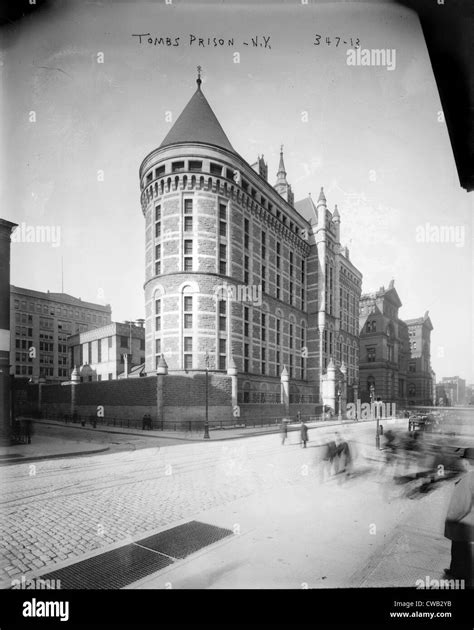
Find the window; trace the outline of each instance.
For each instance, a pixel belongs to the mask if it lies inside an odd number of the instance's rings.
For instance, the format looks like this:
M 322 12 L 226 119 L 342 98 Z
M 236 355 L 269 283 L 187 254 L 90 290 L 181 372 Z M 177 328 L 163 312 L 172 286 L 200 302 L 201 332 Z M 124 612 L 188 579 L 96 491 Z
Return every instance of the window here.
M 408 371 L 411 373 L 415 373 L 416 371 L 416 366 L 415 362 L 410 362 L 408 367 Z
M 128 349 L 129 347 L 129 338 L 126 336 L 120 336 L 120 347 L 123 348 Z M 88 346 L 88 352 L 89 362 L 90 364 L 91 349 L 91 345 L 89 341 Z
M 218 302 L 219 306 L 219 330 L 225 332 L 227 328 L 226 323 L 227 304 L 225 300 L 221 300 Z
M 193 327 L 192 313 L 193 301 L 192 296 L 184 296 L 184 328 L 188 329 Z
M 193 240 L 184 240 L 184 271 L 192 271 L 193 265 L 192 253 L 193 253 Z
M 160 275 L 161 273 L 161 244 L 159 244 L 155 246 L 155 275 Z
M 157 222 L 155 225 L 155 238 L 157 238 L 161 237 L 161 222 Z
M 265 259 L 266 255 L 266 234 L 263 230 L 261 233 L 261 258 L 264 259 Z
M 263 348 L 261 350 L 261 372 L 264 376 L 266 373 L 266 350 L 267 349 Z
M 289 286 L 289 304 L 292 305 L 293 305 L 293 286 L 294 286 L 292 281 L 290 281 Z
M 161 299 L 157 299 L 156 301 L 155 299 L 155 330 L 160 332 L 161 328 Z
M 161 339 L 155 339 L 155 353 L 159 355 L 161 355 Z
M 184 161 L 178 161 L 172 163 L 172 173 L 175 173 L 184 171 L 185 164 Z
M 184 357 L 183 365 L 185 370 L 189 370 L 192 369 L 192 337 L 184 337 L 183 341 Z
M 219 339 L 219 369 L 221 370 L 225 370 L 226 368 L 226 339 Z
M 372 323 L 371 331 L 374 332 L 376 332 L 376 321 L 373 320 Z
M 276 280 L 276 295 L 277 299 L 280 299 L 281 293 L 281 276 L 278 274 L 277 273 Z
M 249 345 L 250 344 L 246 343 L 244 345 L 244 372 L 249 372 Z
M 415 384 L 411 383 L 408 387 L 408 395 L 411 396 L 416 396 L 416 388 Z
M 244 336 L 248 337 L 249 335 L 249 307 L 244 307 Z
M 266 290 L 266 266 L 262 265 L 262 292 L 265 292 Z
M 292 349 L 293 349 L 293 324 L 290 323 L 289 326 L 289 348 Z
M 226 205 L 220 203 L 219 208 L 219 233 L 221 237 L 226 237 L 227 235 L 227 209 Z
M 249 258 L 246 254 L 244 257 L 244 283 L 248 285 L 249 283 Z
M 281 263 L 280 255 L 281 251 L 281 246 L 279 242 L 277 242 L 276 247 L 276 265 L 277 269 L 280 269 Z
M 375 362 L 376 358 L 376 349 L 374 348 L 367 348 L 367 362 Z
M 263 313 L 261 315 L 261 339 L 262 341 L 266 341 L 266 315 L 267 314 Z
M 161 221 L 161 205 L 157 205 L 155 208 L 155 221 Z
M 250 226 L 249 221 L 248 219 L 244 219 L 244 245 L 245 249 L 249 249 L 249 239 L 250 237 L 249 232 Z
M 389 345 L 387 346 L 388 356 L 388 361 L 393 361 L 394 359 L 394 349 L 393 345 Z
M 219 247 L 219 271 L 220 275 L 226 275 L 226 270 L 227 250 L 227 246 L 224 244 L 220 244 Z
M 162 165 L 155 170 L 155 178 L 157 178 L 165 174 L 165 165 Z
M 277 350 L 276 353 L 276 375 L 279 376 L 280 376 L 281 370 L 281 355 L 280 350 Z
M 192 171 L 201 171 L 202 169 L 202 161 L 194 161 L 190 160 L 189 163 L 189 170 Z
M 280 319 L 276 319 L 276 344 L 278 347 L 281 343 L 281 321 Z
M 371 332 L 371 322 L 367 321 L 366 326 L 366 331 L 367 333 Z
M 193 229 L 193 219 L 192 215 L 193 211 L 193 199 L 184 199 L 184 232 L 191 232 Z
M 210 162 L 210 172 L 211 174 L 221 176 L 222 174 L 222 166 L 218 164 Z

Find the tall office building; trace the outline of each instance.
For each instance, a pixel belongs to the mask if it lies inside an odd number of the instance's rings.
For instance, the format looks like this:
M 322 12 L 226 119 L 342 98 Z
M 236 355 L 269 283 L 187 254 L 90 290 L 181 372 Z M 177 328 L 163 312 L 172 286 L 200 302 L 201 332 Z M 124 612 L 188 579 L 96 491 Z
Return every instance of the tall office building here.
M 111 305 L 103 305 L 87 302 L 64 293 L 43 292 L 11 286 L 10 292 L 11 324 L 12 329 L 10 349 L 11 353 L 11 373 L 17 376 L 29 377 L 36 381 L 42 377 L 48 382 L 56 382 L 69 379 L 71 371 L 67 342 L 70 335 L 110 323 L 111 319 Z

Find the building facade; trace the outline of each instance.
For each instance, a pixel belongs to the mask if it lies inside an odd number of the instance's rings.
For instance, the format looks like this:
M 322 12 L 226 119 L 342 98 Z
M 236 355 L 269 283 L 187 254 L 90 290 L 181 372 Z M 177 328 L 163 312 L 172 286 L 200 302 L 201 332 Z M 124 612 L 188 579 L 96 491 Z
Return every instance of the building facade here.
M 330 212 L 322 188 L 316 205 L 310 197 L 297 204 L 286 174 L 282 150 L 275 186 L 268 183 L 268 167 L 262 156 L 251 166 L 234 150 L 204 95 L 199 77 L 197 90 L 159 147 L 146 157 L 140 167 L 141 206 L 145 221 L 146 239 L 145 305 L 146 309 L 146 373 L 153 373 L 163 353 L 171 372 L 189 373 L 206 369 L 222 372 L 238 368 L 238 402 L 279 402 L 281 397 L 281 376 L 286 366 L 290 381 L 290 395 L 293 401 L 320 402 L 330 358 L 342 372 L 337 376 L 352 388 L 358 384 L 358 305 L 362 276 L 350 260 L 348 250 L 340 245 L 340 218 L 337 208 Z M 331 407 L 335 403 L 333 390 L 328 395 Z
M 407 320 L 406 323 L 408 327 L 410 344 L 410 358 L 408 364 L 408 401 L 409 405 L 433 405 L 435 402 L 433 395 L 435 383 L 433 383 L 433 375 L 431 367 L 431 333 L 433 327 L 427 311 L 423 317 Z
M 108 380 L 142 374 L 136 368 L 143 367 L 145 360 L 145 331 L 142 323 L 136 325 L 131 322 L 121 323 L 113 322 L 104 326 L 70 336 L 67 341 L 70 354 L 70 366 L 78 369 L 81 382 Z
M 35 381 L 42 377 L 48 382 L 70 380 L 70 366 L 67 339 L 70 335 L 110 323 L 111 319 L 111 307 L 87 302 L 63 293 L 42 292 L 11 286 L 10 291 L 11 300 L 10 304 L 12 332 L 10 349 L 11 355 L 11 373 L 17 376 L 29 377 Z
M 10 356 L 11 333 L 10 294 L 10 267 L 11 237 L 12 231 L 17 225 L 13 223 L 0 218 L 0 445 L 9 445 L 11 436 L 11 401 Z
M 449 406 L 464 405 L 469 403 L 470 399 L 467 394 L 466 381 L 458 376 L 452 377 L 443 377 L 437 387 L 438 404 L 448 405 Z M 439 402 L 441 398 L 443 402 Z
M 387 402 L 394 402 L 401 406 L 407 403 L 407 377 L 409 353 L 409 341 L 408 326 L 397 316 L 402 303 L 394 286 L 394 281 L 391 281 L 388 288 L 382 287 L 375 292 L 362 295 L 360 302 L 360 363 L 359 367 L 360 387 L 360 397 L 362 402 L 370 402 L 371 391 L 375 399 L 379 398 Z
M 435 391 L 434 386 L 435 378 L 430 361 L 430 333 L 433 328 L 427 312 L 422 318 L 403 321 L 397 315 L 402 304 L 392 280 L 388 288 L 382 287 L 376 292 L 362 295 L 360 303 L 360 393 L 362 402 L 370 402 L 370 395 L 387 402 L 394 402 L 400 406 L 413 405 L 434 405 Z

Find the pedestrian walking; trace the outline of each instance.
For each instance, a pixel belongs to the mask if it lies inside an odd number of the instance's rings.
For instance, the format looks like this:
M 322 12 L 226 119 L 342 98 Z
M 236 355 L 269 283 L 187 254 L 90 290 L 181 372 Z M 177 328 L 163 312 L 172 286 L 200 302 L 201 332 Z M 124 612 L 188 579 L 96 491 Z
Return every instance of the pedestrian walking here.
M 301 446 L 305 448 L 308 440 L 308 428 L 304 421 L 304 419 L 301 423 L 301 430 L 300 428 L 301 434 Z
M 445 537 L 451 540 L 451 565 L 445 572 L 450 578 L 465 580 L 465 587 L 470 588 L 474 587 L 474 448 L 466 448 L 463 454 L 462 463 L 464 471 L 461 477 L 455 483 L 445 522 Z
M 285 419 L 283 419 L 281 423 L 280 431 L 281 433 L 281 442 L 283 446 L 287 438 L 288 432 L 287 423 Z

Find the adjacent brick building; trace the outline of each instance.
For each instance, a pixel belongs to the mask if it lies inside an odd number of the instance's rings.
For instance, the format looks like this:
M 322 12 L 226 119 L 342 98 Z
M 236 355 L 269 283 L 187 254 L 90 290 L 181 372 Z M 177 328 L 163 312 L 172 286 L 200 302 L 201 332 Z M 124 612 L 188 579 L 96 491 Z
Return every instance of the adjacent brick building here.
M 111 319 L 111 305 L 103 305 L 87 302 L 64 293 L 41 292 L 11 285 L 11 292 L 11 373 L 17 376 L 29 377 L 35 381 L 43 377 L 48 383 L 69 380 L 71 371 L 67 343 L 67 339 L 70 335 L 110 323 Z
M 340 242 L 340 216 L 336 207 L 330 212 L 322 187 L 316 204 L 309 198 L 296 203 L 285 169 L 282 150 L 275 186 L 268 183 L 268 168 L 262 156 L 251 166 L 235 151 L 201 90 L 201 81 L 199 77 L 197 90 L 159 147 L 146 156 L 140 167 L 141 206 L 145 218 L 146 244 L 145 297 L 146 307 L 146 373 L 154 374 L 160 355 L 164 354 L 171 374 L 191 375 L 208 367 L 210 371 L 223 373 L 237 366 L 239 403 L 280 402 L 282 393 L 281 375 L 285 365 L 289 374 L 291 402 L 312 403 L 324 402 L 334 408 L 337 383 L 342 383 L 344 398 L 352 399 L 358 383 L 358 314 L 362 277 Z M 335 363 L 336 371 L 326 372 L 330 363 Z
M 375 292 L 362 295 L 360 302 L 360 395 L 362 402 L 369 402 L 371 390 L 375 398 L 379 398 L 387 402 L 394 402 L 400 406 L 433 404 L 433 373 L 430 362 L 430 335 L 432 325 L 427 313 L 423 318 L 404 321 L 398 317 L 398 311 L 402 304 L 392 280 L 388 288 L 382 287 Z

